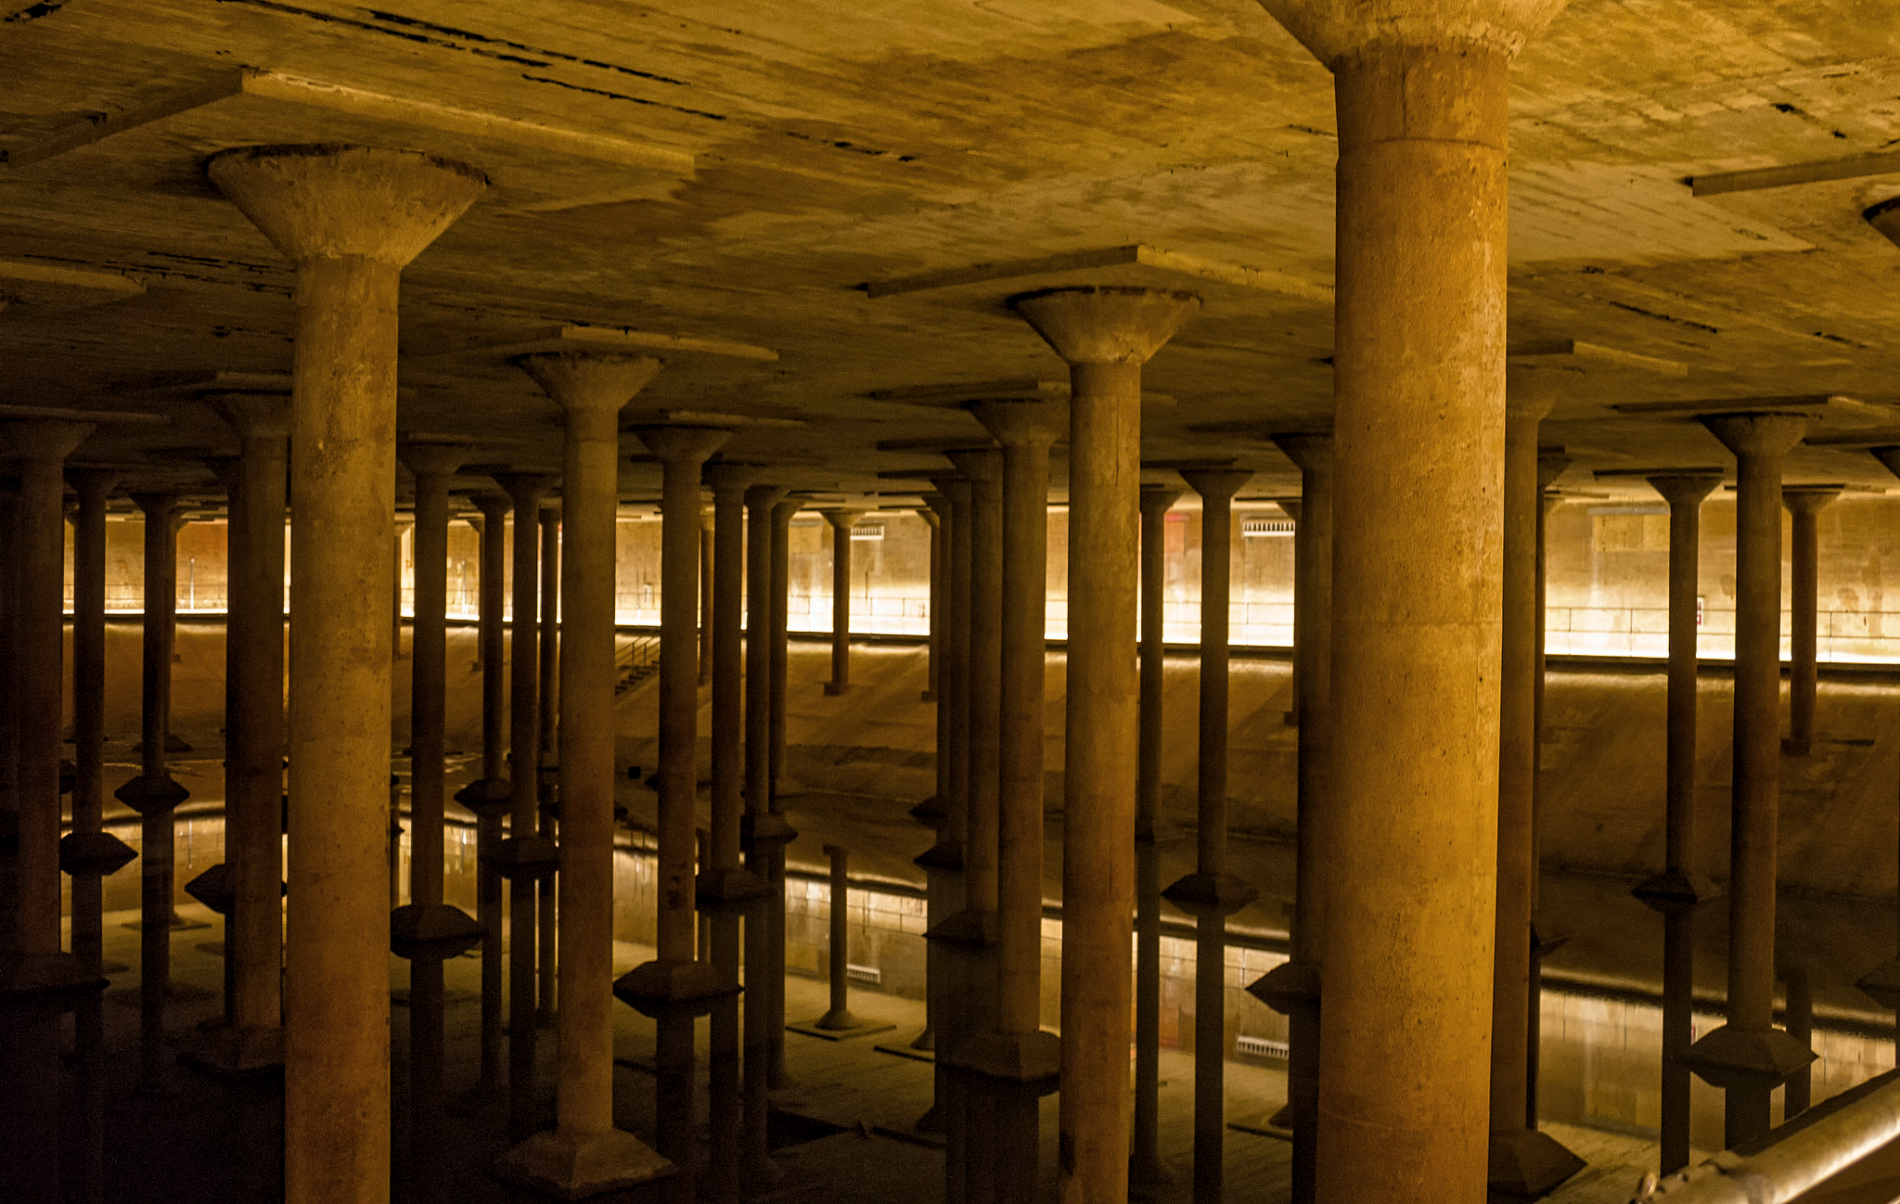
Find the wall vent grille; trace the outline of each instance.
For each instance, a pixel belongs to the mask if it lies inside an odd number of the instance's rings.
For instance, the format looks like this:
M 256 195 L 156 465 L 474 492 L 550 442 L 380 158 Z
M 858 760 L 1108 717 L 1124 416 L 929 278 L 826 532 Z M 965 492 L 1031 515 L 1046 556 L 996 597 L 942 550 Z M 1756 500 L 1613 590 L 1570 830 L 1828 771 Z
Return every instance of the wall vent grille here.
M 876 967 L 853 964 L 846 964 L 846 976 L 848 980 L 862 982 L 874 985 L 881 985 L 881 970 Z
M 1236 1036 L 1235 1055 L 1285 1061 L 1289 1056 L 1289 1047 L 1286 1042 L 1251 1036 Z
M 1288 537 L 1295 534 L 1296 524 L 1293 520 L 1281 518 L 1242 518 L 1242 538 Z

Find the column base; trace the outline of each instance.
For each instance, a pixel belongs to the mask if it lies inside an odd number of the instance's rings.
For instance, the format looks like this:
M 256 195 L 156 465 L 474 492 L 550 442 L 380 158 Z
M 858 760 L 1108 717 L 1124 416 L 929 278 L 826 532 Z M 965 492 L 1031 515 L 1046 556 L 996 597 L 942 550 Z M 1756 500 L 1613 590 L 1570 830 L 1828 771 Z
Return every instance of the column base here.
M 933 831 L 940 830 L 948 818 L 948 804 L 935 794 L 926 798 L 910 809 L 909 815 L 923 825 Z
M 741 841 L 747 848 L 757 848 L 764 845 L 789 843 L 797 837 L 797 831 L 778 813 L 767 812 L 762 814 L 747 814 L 741 817 Z
M 834 1042 L 879 1034 L 893 1030 L 895 1025 L 861 1018 L 847 1011 L 829 1011 L 815 1020 L 785 1024 L 785 1030 Z
M 964 868 L 963 850 L 961 845 L 940 832 L 936 843 L 913 860 L 913 864 L 927 871 L 936 872 L 962 872 Z
M 1631 890 L 1631 894 L 1660 915 L 1687 913 L 1723 893 L 1713 882 L 1699 874 L 1680 870 L 1666 870 L 1641 882 Z
M 1556 952 L 1574 936 L 1574 930 L 1557 922 L 1545 913 L 1534 912 L 1531 919 L 1530 932 L 1531 954 L 1533 959 L 1539 961 Z
M 103 991 L 107 984 L 103 975 L 95 974 L 74 955 L 67 953 L 30 953 L 0 952 L 0 1009 L 44 1010 L 55 1014 L 75 1008 L 86 994 Z
M 877 1044 L 873 1048 L 878 1052 L 917 1061 L 934 1062 L 936 1059 L 934 1030 L 927 1027 L 913 1040 L 908 1043 L 897 1040 Z
M 1803 740 L 1792 737 L 1784 737 L 1781 741 L 1781 752 L 1787 755 L 1804 757 L 1810 755 L 1812 750 L 1812 739 Z
M 499 1158 L 494 1169 L 499 1177 L 514 1186 L 557 1200 L 583 1200 L 675 1174 L 677 1167 L 631 1134 L 615 1128 L 604 1132 L 579 1134 L 559 1130 L 534 1134 Z
M 412 904 L 393 910 L 390 919 L 390 945 L 392 953 L 409 960 L 432 958 L 441 960 L 456 956 L 479 945 L 484 934 L 480 923 L 456 907 L 444 904 Z
M 62 837 L 59 844 L 59 860 L 62 871 L 70 875 L 91 873 L 103 877 L 110 876 L 139 856 L 132 848 L 116 836 L 103 832 L 69 832 Z
M 739 915 L 749 910 L 772 894 L 770 885 L 757 875 L 743 869 L 705 871 L 695 878 L 695 903 L 698 911 L 707 915 Z
M 482 778 L 472 781 L 456 792 L 454 800 L 472 813 L 484 818 L 506 816 L 511 806 L 511 785 L 507 780 Z
M 190 797 L 190 792 L 165 774 L 152 777 L 142 775 L 131 779 L 114 791 L 114 796 L 141 816 L 169 813 Z
M 823 684 L 823 693 L 827 696 L 838 696 L 843 694 L 851 688 L 850 683 L 828 681 Z
M 502 878 L 510 881 L 523 878 L 536 881 L 554 875 L 558 870 L 558 849 L 554 842 L 538 836 L 514 837 L 504 838 L 494 853 L 481 859 Z
M 1887 960 L 1856 981 L 1854 985 L 1889 1010 L 1900 1010 L 1900 956 Z
M 1320 977 L 1318 967 L 1304 962 L 1290 960 L 1276 967 L 1246 987 L 1247 992 L 1278 1013 L 1291 1016 L 1296 1013 L 1317 1012 L 1320 1001 Z
M 1208 874 L 1196 872 L 1182 878 L 1161 892 L 1162 897 L 1183 911 L 1198 918 L 1223 917 L 1231 916 L 1258 898 L 1258 890 L 1236 877 L 1228 874 Z
M 966 909 L 930 927 L 924 934 L 926 940 L 973 951 L 987 950 L 994 947 L 998 940 L 998 919 L 996 913 Z
M 235 887 L 234 876 L 227 864 L 221 862 L 210 867 L 187 882 L 184 887 L 186 893 L 215 914 L 226 917 L 231 914 L 235 901 Z
M 616 997 L 650 1018 L 672 1017 L 681 1013 L 695 1017 L 709 1014 L 722 998 L 740 993 L 740 985 L 713 965 L 697 961 L 656 959 L 635 967 L 614 982 L 613 991 Z
M 1743 1089 L 1770 1090 L 1815 1061 L 1817 1055 L 1805 1044 L 1781 1029 L 1770 1028 L 1758 1030 L 1741 1029 L 1725 1024 L 1696 1041 L 1681 1060 L 1695 1075 L 1711 1085 L 1724 1090 Z
M 1510 1201 L 1539 1199 L 1586 1167 L 1584 1162 L 1548 1135 L 1534 1129 L 1521 1129 L 1502 1132 L 1492 1131 L 1489 1145 L 1487 1195 L 1491 1201 Z
M 934 703 L 938 700 L 936 691 L 925 690 L 920 692 L 920 701 L 924 703 Z
M 1035 1087 L 1038 1095 L 1051 1094 L 1056 1088 L 1060 1072 L 1061 1041 L 1057 1034 L 1040 1031 L 1032 1034 L 981 1033 L 967 1040 L 942 1064 L 995 1081 Z
M 279 1028 L 235 1028 L 220 1024 L 196 1032 L 185 1041 L 182 1056 L 188 1064 L 221 1078 L 236 1079 L 282 1072 L 284 1062 L 283 1030 Z

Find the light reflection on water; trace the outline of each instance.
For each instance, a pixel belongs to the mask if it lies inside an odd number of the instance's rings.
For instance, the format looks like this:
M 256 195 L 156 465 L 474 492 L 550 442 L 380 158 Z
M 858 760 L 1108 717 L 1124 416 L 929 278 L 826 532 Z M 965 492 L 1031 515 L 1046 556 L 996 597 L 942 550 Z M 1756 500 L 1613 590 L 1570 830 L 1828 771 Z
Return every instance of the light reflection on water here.
M 1660 997 L 1570 989 L 1547 978 L 1543 995 L 1539 1104 L 1543 1119 L 1654 1137 L 1659 1123 Z M 852 986 L 919 1000 L 925 995 L 925 913 L 922 891 L 881 884 L 850 889 Z M 1226 948 L 1226 1052 L 1237 1067 L 1282 1073 L 1287 1021 L 1247 993 L 1244 987 L 1286 960 L 1283 940 L 1237 939 Z M 1816 1017 L 1813 1097 L 1816 1103 L 1894 1067 L 1893 1037 L 1835 1025 Z M 787 881 L 786 964 L 789 973 L 820 977 L 826 973 L 829 935 L 829 885 L 825 876 L 792 869 Z M 643 833 L 622 833 L 615 863 L 615 937 L 649 945 L 655 938 L 655 864 L 649 838 Z M 1195 945 L 1187 930 L 1161 937 L 1161 1042 L 1166 1048 L 1193 1050 Z M 222 859 L 224 823 L 221 811 L 185 808 L 177 815 L 174 901 L 191 903 L 184 887 L 191 879 Z M 474 912 L 477 861 L 474 826 L 451 820 L 445 832 L 445 901 Z M 1061 920 L 1044 916 L 1042 1023 L 1054 1029 L 1059 1021 Z M 1697 1080 L 1693 1087 L 1693 1136 L 1698 1150 L 1721 1148 L 1722 1094 Z M 140 881 L 136 869 L 104 880 L 105 910 L 124 911 L 139 907 Z M 141 842 L 136 817 L 106 825 L 136 850 Z M 1695 1019 L 1697 1036 L 1721 1024 L 1721 1016 L 1698 1009 Z M 407 892 L 409 843 L 406 831 L 399 849 L 403 891 Z

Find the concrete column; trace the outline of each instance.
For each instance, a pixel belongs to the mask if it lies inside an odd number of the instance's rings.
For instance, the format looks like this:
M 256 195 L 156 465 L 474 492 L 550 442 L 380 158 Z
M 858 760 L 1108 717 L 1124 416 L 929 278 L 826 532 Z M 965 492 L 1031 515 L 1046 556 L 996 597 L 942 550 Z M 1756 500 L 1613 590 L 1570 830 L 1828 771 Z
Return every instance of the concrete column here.
M 667 1166 L 648 1146 L 613 1125 L 613 814 L 615 798 L 614 641 L 620 411 L 661 368 L 658 359 L 627 355 L 540 354 L 516 361 L 563 408 L 565 437 L 559 589 L 563 598 L 559 665 L 558 790 L 561 812 L 558 888 L 561 954 L 556 1129 L 535 1133 L 503 1157 L 497 1168 L 510 1182 L 573 1200 L 615 1190 L 662 1174 Z
M 1782 491 L 1783 503 L 1791 515 L 1791 634 L 1790 735 L 1784 742 L 1784 749 L 1796 755 L 1808 755 L 1812 746 L 1817 679 L 1818 561 L 1817 514 L 1841 494 L 1841 486 L 1787 486 Z
M 544 503 L 539 515 L 541 623 L 539 629 L 538 682 L 538 716 L 536 772 L 540 837 L 558 845 L 559 810 L 557 730 L 558 726 L 561 553 L 561 502 Z M 545 877 L 537 882 L 537 1026 L 547 1029 L 554 1026 L 557 1007 L 558 898 L 555 880 Z
M 698 905 L 710 930 L 711 962 L 730 983 L 739 982 L 741 927 L 748 914 L 762 914 L 766 882 L 741 867 L 745 764 L 742 736 L 745 725 L 741 618 L 745 583 L 745 498 L 761 473 L 757 465 L 732 462 L 707 464 L 703 478 L 714 494 L 714 594 L 707 620 L 712 627 L 711 820 L 707 866 L 701 870 L 697 887 Z M 739 995 L 723 996 L 712 1012 L 710 1028 L 710 1115 L 707 1195 L 718 1201 L 737 1201 L 743 1180 L 739 1146 L 742 1111 L 740 1074 L 741 1044 Z
M 463 441 L 410 438 L 397 453 L 415 479 L 411 724 L 411 871 L 409 903 L 395 910 L 390 920 L 392 951 L 410 961 L 410 1105 L 408 1181 L 410 1199 L 436 1204 L 448 1196 L 441 1153 L 444 1056 L 444 960 L 478 944 L 482 931 L 475 919 L 443 902 L 444 860 L 447 547 L 450 478 L 464 465 L 470 448 Z
M 1539 1199 L 1585 1165 L 1556 1141 L 1526 1123 L 1530 1021 L 1533 893 L 1537 870 L 1533 835 L 1536 743 L 1537 529 L 1541 504 L 1537 434 L 1549 400 L 1512 400 L 1506 414 L 1503 485 L 1501 662 L 1499 671 L 1500 721 L 1496 866 L 1495 965 L 1492 987 L 1489 1190 L 1501 1196 Z
M 852 531 L 860 516 L 859 512 L 847 510 L 829 510 L 822 512 L 831 529 L 832 568 L 832 678 L 824 684 L 824 694 L 833 696 L 842 694 L 849 685 L 850 627 L 850 597 L 852 582 Z
M 715 561 L 715 516 L 707 511 L 702 520 L 700 556 L 699 650 L 698 655 L 699 670 L 698 683 L 703 687 L 712 681 L 714 653 L 715 627 L 714 603 L 716 566 Z
M 1136 614 L 1141 366 L 1200 305 L 1193 295 L 1140 289 L 1079 287 L 1024 294 L 1009 302 L 1068 363 L 1071 370 L 1069 584 L 1070 599 L 1065 760 L 1064 899 L 1058 1195 L 1070 1204 L 1118 1204 L 1127 1197 L 1129 1138 L 1128 1094 L 1137 730 L 1136 662 L 1127 654 L 1136 642 Z
M 1142 485 L 1139 495 L 1140 530 L 1139 727 L 1135 835 L 1136 863 L 1136 961 L 1134 994 L 1135 1078 L 1130 1167 L 1130 1198 L 1152 1202 L 1164 1178 L 1158 1154 L 1160 993 L 1160 911 L 1159 907 L 1160 759 L 1164 741 L 1163 708 L 1165 677 L 1165 517 L 1182 492 L 1165 484 Z
M 805 503 L 801 498 L 789 497 L 774 506 L 771 549 L 770 682 L 772 694 L 770 731 L 771 813 L 783 819 L 781 792 L 785 790 L 786 730 L 786 702 L 788 682 L 789 532 L 791 519 Z M 768 996 L 763 1002 L 769 1052 L 768 1084 L 775 1089 L 790 1082 L 784 1068 L 785 970 L 784 844 L 788 838 L 770 844 L 765 876 L 769 892 L 761 973 Z
M 539 793 L 537 775 L 539 732 L 538 616 L 539 516 L 542 499 L 557 479 L 549 473 L 505 472 L 491 475 L 512 501 L 512 606 L 509 642 L 509 837 L 498 846 L 494 865 L 508 884 L 508 1029 L 509 1137 L 512 1142 L 524 1141 L 535 1131 L 537 963 L 537 882 L 558 869 L 558 852 L 539 832 Z
M 400 270 L 474 201 L 486 184 L 475 169 L 419 154 L 327 145 L 239 148 L 212 157 L 209 178 L 297 265 L 297 334 L 292 406 L 291 505 L 296 514 L 290 679 L 291 869 L 285 1044 L 286 1078 L 285 1187 L 287 1204 L 385 1200 L 389 1189 L 388 981 L 383 936 L 389 902 L 381 880 L 390 734 L 389 562 L 385 554 L 393 530 L 397 307 Z
M 103 831 L 104 656 L 106 571 L 105 539 L 107 500 L 120 475 L 112 469 L 78 469 L 66 474 L 78 497 L 79 507 L 74 526 L 73 708 L 74 712 L 74 787 L 72 797 L 72 832 L 60 840 L 59 859 L 72 873 L 72 953 L 94 973 L 102 972 L 102 878 L 127 864 L 136 855 L 119 838 Z
M 1732 812 L 1730 853 L 1727 1023 L 1695 1042 L 1686 1058 L 1697 1075 L 1726 1091 L 1725 1146 L 1732 1148 L 1769 1130 L 1771 1090 L 1815 1058 L 1809 1047 L 1773 1027 L 1776 869 L 1779 792 L 1780 597 L 1781 473 L 1786 454 L 1803 437 L 1810 419 L 1802 414 L 1761 412 L 1704 416 L 1702 422 L 1737 458 L 1736 611 Z
M 1183 470 L 1183 478 L 1202 498 L 1201 559 L 1201 626 L 1199 684 L 1199 755 L 1196 871 L 1167 888 L 1164 897 L 1196 917 L 1194 1196 L 1197 1204 L 1214 1204 L 1223 1198 L 1224 1072 L 1226 1050 L 1225 919 L 1258 897 L 1256 889 L 1226 872 L 1227 822 L 1228 671 L 1233 497 L 1253 475 L 1248 469 L 1208 468 Z
M 1884 1007 L 1896 1012 L 1896 1053 L 1900 1055 L 1900 956 L 1888 959 L 1856 981 L 1856 985 Z M 1891 472 L 1900 477 L 1900 447 L 1885 446 L 1868 449 Z
M 1044 709 L 1046 665 L 1048 505 L 1051 445 L 1067 428 L 1067 405 L 1041 400 L 983 400 L 971 407 L 974 415 L 1002 445 L 1000 581 L 991 594 L 1000 600 L 997 724 L 996 931 L 995 977 L 997 1001 L 993 1031 L 979 1034 L 955 1054 L 958 1062 L 988 1082 L 992 1110 L 991 1197 L 1005 1204 L 1034 1200 L 1039 1180 L 1038 1097 L 1054 1087 L 1060 1071 L 1060 1040 L 1040 1027 L 1044 824 Z
M 677 1167 L 667 1190 L 681 1200 L 692 1199 L 693 1021 L 738 987 L 714 965 L 695 960 L 695 860 L 696 736 L 698 704 L 695 618 L 700 549 L 702 465 L 731 435 L 729 428 L 696 426 L 644 427 L 639 433 L 649 450 L 663 462 L 662 615 L 659 705 L 658 932 L 656 958 L 627 973 L 614 986 L 618 997 L 658 1020 L 657 1149 Z
M 929 585 L 928 644 L 929 652 L 927 685 L 921 700 L 930 703 L 937 701 L 941 657 L 940 650 L 942 637 L 941 608 L 942 541 L 940 535 L 940 520 L 932 494 L 924 498 L 924 505 L 915 512 L 929 529 Z
M 226 940 L 232 991 L 228 1026 L 205 1035 L 192 1051 L 193 1060 L 225 1075 L 246 1074 L 282 1065 L 284 656 L 284 530 L 289 450 L 290 396 L 278 393 L 219 395 L 212 406 L 239 434 L 240 446 L 229 528 L 230 602 L 227 623 L 227 751 L 226 845 L 232 893 Z
M 849 928 L 848 901 L 848 850 L 841 846 L 827 844 L 822 849 L 829 861 L 828 1009 L 816 1022 L 815 1027 L 830 1030 L 849 1030 L 861 1027 L 861 1023 L 850 1011 L 848 1005 L 848 950 Z
M 1295 521 L 1294 711 L 1290 715 L 1297 725 L 1296 883 L 1290 959 L 1249 986 L 1249 992 L 1289 1016 L 1288 1123 L 1293 1132 L 1292 1201 L 1307 1204 L 1316 1198 L 1320 1022 L 1320 964 L 1323 957 L 1327 869 L 1338 826 L 1328 803 L 1332 602 L 1333 439 L 1328 434 L 1290 433 L 1273 436 L 1275 444 L 1301 471 L 1301 498 L 1278 503 Z
M 1331 805 L 1339 821 L 1339 865 L 1352 865 L 1354 889 L 1328 892 L 1323 1000 L 1318 1191 L 1339 1204 L 1428 1197 L 1477 1198 L 1486 1172 L 1487 1123 L 1474 1102 L 1487 1093 L 1495 883 L 1499 624 L 1500 481 L 1503 456 L 1508 65 L 1513 53 L 1562 7 L 1558 0 L 1496 0 L 1479 13 L 1457 4 L 1343 6 L 1320 0 L 1268 0 L 1268 9 L 1333 72 L 1339 121 L 1333 697 Z
M 115 796 L 141 815 L 141 967 L 140 971 L 141 1045 L 140 1091 L 146 1094 L 168 1095 L 175 1092 L 164 1050 L 164 1011 L 170 991 L 170 933 L 173 911 L 174 811 L 190 794 L 168 776 L 166 762 L 176 597 L 176 496 L 169 493 L 138 493 L 132 499 L 144 514 L 141 773 L 115 791 Z
M 1649 482 L 1670 506 L 1669 617 L 1666 760 L 1665 870 L 1635 887 L 1632 893 L 1664 917 L 1660 1173 L 1667 1175 L 1686 1167 L 1690 1154 L 1691 1083 L 1689 1067 L 1681 1061 L 1693 1038 L 1693 911 L 1716 893 L 1700 872 L 1695 829 L 1698 664 L 1699 512 L 1703 501 L 1722 479 L 1714 471 L 1651 475 Z
M 745 683 L 745 811 L 741 833 L 748 871 L 769 895 L 770 866 L 794 831 L 771 807 L 772 659 L 771 632 L 773 595 L 769 585 L 773 560 L 774 511 L 788 493 L 782 486 L 758 484 L 747 488 Z M 771 986 L 763 980 L 772 961 L 766 952 L 770 907 L 762 905 L 747 910 L 744 919 L 745 980 L 741 1125 L 741 1181 L 747 1196 L 759 1196 L 775 1177 L 768 1151 L 768 1080 L 771 1049 Z
M 1785 1026 L 1788 1035 L 1806 1047 L 1811 1047 L 1813 1022 L 1813 996 L 1808 968 L 1805 962 L 1797 962 L 1784 969 L 1781 976 L 1785 983 Z M 1812 1064 L 1794 1072 L 1787 1080 L 1784 1089 L 1783 1113 L 1784 1123 L 1808 1110 L 1812 1102 Z
M 1544 790 L 1541 755 L 1546 677 L 1546 529 L 1549 513 L 1564 500 L 1551 486 L 1572 463 L 1562 448 L 1540 448 L 1538 458 L 1538 503 L 1536 511 L 1534 613 L 1532 852 L 1530 951 L 1527 1015 L 1527 1074 L 1525 1127 L 1539 1128 L 1539 1075 L 1541 1054 L 1542 968 L 1545 959 L 1567 944 L 1573 932 L 1541 910 L 1542 830 Z
M 497 866 L 502 840 L 502 821 L 509 808 L 512 787 L 503 775 L 507 701 L 503 611 L 507 535 L 504 522 L 511 503 L 504 493 L 482 493 L 473 498 L 481 514 L 476 521 L 481 536 L 478 587 L 478 646 L 482 677 L 482 777 L 458 791 L 455 799 L 477 815 L 477 922 L 481 929 L 481 972 L 480 1073 L 473 1093 L 478 1099 L 493 1095 L 502 1086 L 503 970 L 503 921 L 502 882 Z

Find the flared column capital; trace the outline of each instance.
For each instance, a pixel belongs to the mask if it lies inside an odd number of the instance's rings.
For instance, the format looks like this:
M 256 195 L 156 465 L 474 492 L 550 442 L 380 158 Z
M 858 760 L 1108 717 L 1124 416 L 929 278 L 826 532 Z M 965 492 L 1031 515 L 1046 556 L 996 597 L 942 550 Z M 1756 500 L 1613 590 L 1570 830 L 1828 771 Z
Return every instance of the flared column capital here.
M 66 470 L 66 480 L 78 496 L 82 504 L 95 501 L 102 502 L 117 486 L 122 477 L 121 470 L 109 468 L 77 468 Z
M 1124 286 L 1073 286 L 1039 290 L 1011 297 L 1007 303 L 1070 365 L 1106 363 L 1143 364 L 1159 350 L 1201 306 L 1200 298 L 1191 292 Z
M 1537 462 L 1537 487 L 1540 493 L 1552 486 L 1573 463 L 1571 456 L 1562 448 L 1539 448 Z
M 1139 492 L 1139 506 L 1142 513 L 1146 514 L 1159 512 L 1165 514 L 1182 496 L 1183 491 L 1170 485 L 1156 483 L 1142 485 Z
M 1303 473 L 1331 470 L 1334 442 L 1331 433 L 1317 432 L 1286 432 L 1272 434 L 1269 439 Z
M 1812 420 L 1809 414 L 1796 412 L 1753 411 L 1735 413 L 1699 415 L 1699 421 L 1740 460 L 1758 457 L 1781 457 L 1800 442 Z
M 790 491 L 786 486 L 767 484 L 753 484 L 746 489 L 744 499 L 747 509 L 761 511 L 769 514 L 771 510 L 785 500 Z
M 430 440 L 411 438 L 398 443 L 397 457 L 419 482 L 426 477 L 444 480 L 461 469 L 471 454 L 471 444 L 462 440 Z
M 705 465 L 702 476 L 705 485 L 712 490 L 716 499 L 724 497 L 742 501 L 763 471 L 763 467 L 757 464 L 729 461 L 720 461 Z
M 1002 478 L 1002 456 L 999 448 L 968 448 L 951 450 L 943 453 L 964 480 L 966 490 L 975 486 L 991 487 L 1000 485 Z
M 840 508 L 821 511 L 822 516 L 834 530 L 848 532 L 853 529 L 864 513 L 861 509 Z
M 288 440 L 290 432 L 290 393 L 285 392 L 243 392 L 223 393 L 208 399 L 214 411 L 245 440 L 260 439 Z
M 1333 68 L 1339 61 L 1377 45 L 1444 47 L 1475 44 L 1509 57 L 1514 55 L 1564 8 L 1566 0 L 1261 0 L 1262 6 L 1322 63 Z
M 485 174 L 467 164 L 419 153 L 333 143 L 233 148 L 211 156 L 206 169 L 211 182 L 287 257 L 293 260 L 361 258 L 402 268 L 454 222 L 488 186 Z
M 1038 398 L 983 399 L 970 403 L 969 411 L 997 441 L 1005 446 L 1049 446 L 1068 433 L 1069 409 L 1066 399 Z
M 65 460 L 96 428 L 95 424 L 51 419 L 32 419 L 0 424 L 0 459 L 19 464 Z
M 727 442 L 733 431 L 727 427 L 675 425 L 638 428 L 635 432 L 652 454 L 667 464 L 684 463 L 696 465 L 702 463 Z
M 528 353 L 512 360 L 571 416 L 594 414 L 616 414 L 653 379 L 664 363 L 656 357 L 617 353 L 587 352 Z
M 1230 504 L 1235 496 L 1256 475 L 1252 470 L 1229 467 L 1208 467 L 1204 468 L 1188 468 L 1179 470 L 1181 477 L 1204 501 Z
M 1844 486 L 1836 484 L 1818 485 L 1784 485 L 1782 492 L 1783 505 L 1791 514 L 1807 516 L 1817 514 L 1838 498 L 1844 490 Z
M 1693 472 L 1663 472 L 1648 476 L 1647 481 L 1673 510 L 1685 507 L 1699 507 L 1707 497 L 1725 478 L 1720 472 Z

